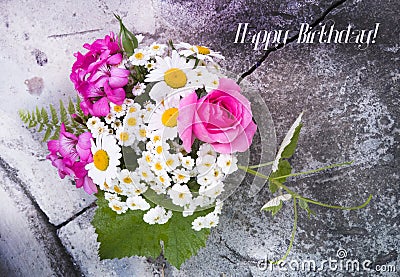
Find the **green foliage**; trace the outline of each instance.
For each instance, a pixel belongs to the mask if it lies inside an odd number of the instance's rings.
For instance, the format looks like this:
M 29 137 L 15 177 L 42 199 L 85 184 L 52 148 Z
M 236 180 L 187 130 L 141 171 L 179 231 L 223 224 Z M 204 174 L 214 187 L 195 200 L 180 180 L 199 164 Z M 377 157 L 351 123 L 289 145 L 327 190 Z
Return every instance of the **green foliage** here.
M 316 213 L 312 210 L 310 209 L 308 203 L 304 200 L 300 198 L 299 200 L 298 198 L 299 202 L 299 206 L 306 211 L 307 211 L 308 217 L 310 217 L 310 215 L 314 215 L 315 217 Z
M 119 36 L 121 40 L 123 50 L 129 58 L 134 52 L 134 49 L 138 47 L 138 41 L 136 37 L 127 29 L 123 23 L 121 17 L 115 14 L 114 15 L 119 22 L 120 24 L 120 29 Z
M 59 109 L 59 113 L 57 110 L 51 103 L 49 106 L 49 110 L 43 109 L 45 108 L 39 109 L 38 107 L 33 111 L 20 110 L 19 115 L 24 124 L 29 128 L 35 128 L 37 132 L 44 132 L 43 141 L 46 141 L 50 139 L 57 139 L 59 136 L 59 132 L 61 123 L 64 123 L 67 131 L 74 133 L 76 135 L 78 135 L 86 130 L 86 126 L 78 124 L 71 116 L 73 114 L 78 114 L 81 118 L 85 118 L 83 113 L 78 104 L 75 106 L 70 98 L 68 106 L 68 112 L 64 104 L 60 99 Z
M 96 230 L 100 244 L 99 254 L 101 259 L 107 259 L 120 258 L 134 256 L 141 256 L 157 258 L 163 252 L 165 258 L 173 265 L 179 269 L 182 263 L 189 258 L 197 253 L 199 249 L 205 246 L 207 238 L 209 234 L 209 229 L 204 229 L 197 231 L 193 230 L 191 224 L 194 219 L 199 216 L 203 216 L 211 210 L 196 212 L 193 216 L 183 217 L 182 213 L 174 212 L 172 218 L 165 224 L 160 225 L 156 224 L 152 225 L 147 224 L 143 220 L 144 211 L 129 211 L 120 215 L 117 214 L 109 208 L 107 200 L 104 199 L 104 194 L 100 191 L 97 195 L 97 208 L 92 223 Z M 163 249 L 161 246 L 161 240 L 163 243 Z
M 278 187 L 275 183 L 270 180 L 272 179 L 279 178 L 281 179 L 275 180 L 279 182 L 279 183 L 283 183 L 286 181 L 286 177 L 284 177 L 283 176 L 289 175 L 291 173 L 292 169 L 290 164 L 288 160 L 284 159 L 280 159 L 277 171 L 271 173 L 270 175 L 269 184 L 269 188 L 271 192 L 271 193 L 275 193 L 277 191 Z M 283 178 L 280 178 L 281 177 L 283 177 Z
M 274 216 L 280 211 L 283 206 L 283 201 L 279 201 L 279 204 L 275 206 L 271 206 L 265 207 L 265 206 L 260 210 L 267 211 L 268 211 L 272 213 L 272 216 Z

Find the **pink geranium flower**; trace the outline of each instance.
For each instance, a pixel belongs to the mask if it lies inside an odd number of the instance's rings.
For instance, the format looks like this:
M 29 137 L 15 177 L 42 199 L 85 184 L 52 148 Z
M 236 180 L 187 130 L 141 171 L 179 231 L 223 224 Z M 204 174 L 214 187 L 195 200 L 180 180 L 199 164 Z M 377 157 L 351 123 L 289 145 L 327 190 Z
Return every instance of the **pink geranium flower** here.
M 225 78 L 221 78 L 218 88 L 210 92 L 199 100 L 195 91 L 181 100 L 179 105 L 178 128 L 179 135 L 183 142 L 183 146 L 187 152 L 191 152 L 191 147 L 195 138 L 211 144 L 215 151 L 225 154 L 237 152 L 245 152 L 250 146 L 257 127 L 252 118 L 252 113 L 250 103 L 240 92 L 240 88 L 233 80 Z
M 109 101 L 117 105 L 121 105 L 125 98 L 125 92 L 123 88 L 128 82 L 129 70 L 117 67 L 121 64 L 123 58 L 118 44 L 113 33 L 103 39 L 99 39 L 91 44 L 85 44 L 84 47 L 89 50 L 86 54 L 75 53 L 76 61 L 72 67 L 72 71 L 70 78 L 83 100 L 81 104 L 81 108 L 86 115 L 91 114 L 95 116 L 106 116 L 109 112 Z
M 63 179 L 67 176 L 73 177 L 76 183 L 77 188 L 83 187 L 86 192 L 90 194 L 97 192 L 97 189 L 92 180 L 87 175 L 87 171 L 84 166 L 93 161 L 91 150 L 91 140 L 92 136 L 90 132 L 85 132 L 78 137 L 66 131 L 64 123 L 62 123 L 60 127 L 60 135 L 58 140 L 51 140 L 47 143 L 50 153 L 46 158 L 50 160 L 54 166 L 58 169 L 59 176 Z

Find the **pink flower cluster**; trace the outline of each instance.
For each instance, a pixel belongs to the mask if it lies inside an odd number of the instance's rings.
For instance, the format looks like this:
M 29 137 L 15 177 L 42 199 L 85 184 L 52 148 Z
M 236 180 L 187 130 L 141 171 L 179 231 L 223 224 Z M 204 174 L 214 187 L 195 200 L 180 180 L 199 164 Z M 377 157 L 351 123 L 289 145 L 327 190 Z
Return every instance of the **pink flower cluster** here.
M 103 39 L 98 39 L 91 44 L 86 43 L 82 46 L 89 50 L 85 55 L 78 52 L 74 54 L 77 60 L 73 65 L 70 78 L 83 100 L 81 103 L 81 108 L 86 115 L 90 114 L 96 116 L 106 116 L 109 112 L 109 101 L 117 105 L 121 105 L 125 98 L 125 92 L 123 88 L 128 82 L 129 70 L 118 67 L 122 60 L 121 50 L 112 32 Z
M 97 188 L 87 173 L 85 166 L 93 161 L 93 157 L 91 151 L 91 140 L 92 136 L 90 132 L 85 132 L 78 137 L 66 131 L 64 123 L 62 123 L 60 127 L 60 135 L 58 140 L 50 140 L 47 144 L 50 153 L 46 158 L 50 160 L 54 166 L 58 169 L 59 176 L 63 179 L 68 175 L 74 178 L 76 183 L 77 188 L 83 187 L 88 194 L 97 193 Z

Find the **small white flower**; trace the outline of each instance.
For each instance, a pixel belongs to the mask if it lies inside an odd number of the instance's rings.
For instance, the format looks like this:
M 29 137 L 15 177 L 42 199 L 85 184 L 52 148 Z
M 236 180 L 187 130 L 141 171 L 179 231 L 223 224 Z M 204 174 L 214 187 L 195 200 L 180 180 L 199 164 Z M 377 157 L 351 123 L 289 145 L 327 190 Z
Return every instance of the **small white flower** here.
M 197 154 L 200 158 L 201 157 L 208 155 L 210 155 L 216 157 L 217 155 L 217 154 L 211 145 L 207 143 L 203 143 L 199 148 L 199 152 L 198 150 Z
M 192 195 L 187 185 L 174 184 L 172 187 L 168 192 L 170 197 L 171 197 L 172 201 L 175 205 L 182 206 L 182 207 L 190 203 L 192 199 Z
M 144 213 L 143 219 L 145 222 L 152 225 L 157 223 L 158 224 L 165 224 L 172 216 L 172 211 L 168 211 L 168 213 L 163 207 L 157 206 L 156 207 L 151 209 L 145 214 Z
M 165 165 L 166 165 L 167 169 L 167 171 L 171 172 L 176 169 L 176 168 L 180 163 L 179 164 L 179 159 L 177 154 L 171 154 L 168 152 L 166 152 L 163 157 Z
M 124 128 L 120 128 L 116 130 L 116 137 L 118 141 L 118 144 L 122 146 L 128 146 L 132 145 L 135 141 L 135 138 L 133 134 L 126 129 Z
M 128 208 L 128 205 L 127 207 L 126 203 L 118 201 L 119 200 L 113 200 L 109 202 L 109 207 L 118 214 L 121 214 L 126 212 Z
M 96 117 L 93 117 L 89 118 L 86 124 L 89 129 L 89 130 L 93 130 L 98 128 L 100 123 L 101 123 L 101 122 L 100 118 Z
M 213 213 L 210 213 L 205 216 L 204 223 L 205 228 L 211 228 L 217 226 L 219 222 L 219 216 L 216 214 L 212 212 Z
M 91 131 L 93 137 L 96 138 L 101 137 L 99 136 L 105 135 L 109 133 L 109 129 L 107 128 L 103 122 L 100 122 L 97 127 L 92 130 Z
M 129 57 L 129 61 L 130 61 L 132 65 L 142 66 L 146 65 L 146 64 L 150 57 L 149 56 L 147 52 L 143 49 L 136 48 L 134 51 L 133 55 Z
M 198 171 L 200 176 L 204 175 L 211 171 L 216 165 L 216 160 L 215 156 L 206 154 L 207 155 L 201 156 L 199 156 L 196 160 L 196 167 Z
M 110 112 L 116 117 L 120 117 L 124 115 L 126 111 L 126 106 L 125 104 L 119 105 L 113 104 L 115 103 L 110 102 Z
M 128 197 L 126 201 L 126 203 L 129 209 L 134 210 L 142 210 L 144 211 L 150 209 L 150 205 L 143 197 L 139 196 L 135 196 L 131 197 Z
M 134 96 L 138 96 L 144 93 L 146 88 L 146 85 L 142 83 L 138 83 L 133 87 L 132 92 L 132 93 Z
M 182 156 L 184 155 L 180 156 L 182 166 L 187 169 L 190 170 L 193 168 L 194 164 L 194 160 L 189 156 Z
M 218 183 L 214 183 L 208 186 L 201 186 L 199 190 L 199 194 L 202 195 L 207 196 L 214 199 L 220 195 L 224 190 L 223 188 L 224 186 L 223 182 L 216 182 Z
M 142 122 L 142 118 L 140 118 L 138 113 L 130 113 L 126 115 L 124 119 L 123 126 L 128 129 L 133 130 L 137 130 Z M 133 108 L 132 106 L 131 108 Z
M 155 56 L 162 56 L 164 54 L 165 50 L 167 47 L 168 46 L 164 44 L 160 44 L 155 42 L 149 46 L 149 51 L 150 55 Z
M 183 183 L 187 183 L 189 181 L 190 177 L 190 175 L 188 171 L 181 169 L 176 169 L 173 173 L 173 181 L 178 184 Z
M 118 195 L 114 193 L 105 192 L 104 195 L 105 199 L 110 202 L 111 201 L 113 200 L 120 201 L 121 199 L 122 198 L 118 197 Z
M 221 168 L 222 172 L 226 174 L 230 174 L 234 172 L 238 169 L 237 164 L 237 159 L 235 156 L 227 154 L 220 154 L 218 158 L 217 159 L 217 165 Z
M 112 124 L 116 119 L 116 117 L 111 113 L 108 114 L 108 115 L 104 117 L 105 120 L 107 124 Z
M 153 61 L 149 61 L 145 66 L 145 68 L 149 71 L 155 68 L 156 67 L 156 63 Z
M 113 129 L 116 130 L 121 129 L 123 128 L 123 124 L 122 124 L 121 120 L 115 118 L 115 120 L 110 124 Z
M 205 217 L 197 217 L 192 223 L 192 229 L 196 230 L 194 231 L 199 231 L 204 228 L 205 228 L 205 226 L 206 222 Z

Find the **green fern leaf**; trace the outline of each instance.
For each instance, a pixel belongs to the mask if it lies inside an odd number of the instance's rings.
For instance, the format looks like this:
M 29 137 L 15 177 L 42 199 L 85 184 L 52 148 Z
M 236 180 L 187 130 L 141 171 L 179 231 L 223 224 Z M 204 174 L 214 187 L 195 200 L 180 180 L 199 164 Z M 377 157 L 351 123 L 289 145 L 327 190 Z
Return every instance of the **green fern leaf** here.
M 69 120 L 69 118 L 68 118 L 66 109 L 62 101 L 62 100 L 59 101 L 60 105 L 60 112 L 61 122 L 66 123 L 64 124 L 68 124 Z
M 41 116 L 43 124 L 47 124 L 46 125 L 49 123 L 49 119 L 47 111 L 43 108 L 41 110 Z
M 58 119 L 57 112 L 53 105 L 51 104 L 49 105 L 52 118 L 52 123 L 53 125 L 57 125 L 59 121 Z

